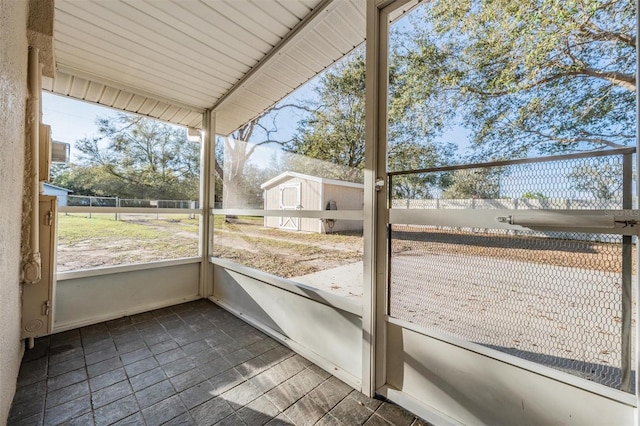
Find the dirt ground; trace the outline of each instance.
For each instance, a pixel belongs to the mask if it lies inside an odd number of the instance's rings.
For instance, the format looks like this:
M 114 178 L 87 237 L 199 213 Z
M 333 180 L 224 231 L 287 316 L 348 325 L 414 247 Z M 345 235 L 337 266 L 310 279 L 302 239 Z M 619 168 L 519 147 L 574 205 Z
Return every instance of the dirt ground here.
M 239 220 L 218 224 L 214 231 L 214 255 L 285 278 L 305 275 L 362 261 L 363 245 L 362 235 L 354 234 L 324 234 L 295 232 L 264 228 L 260 220 Z M 497 235 L 478 232 L 473 233 L 450 230 L 437 230 L 420 227 L 396 226 L 393 231 L 393 253 L 411 253 L 418 249 L 419 253 L 458 254 L 533 262 L 542 264 L 618 273 L 622 270 L 622 248 L 620 243 L 611 243 L 549 238 Z M 89 230 L 86 237 L 70 241 L 60 237 L 57 256 L 58 272 L 64 271 L 161 260 L 169 258 L 197 256 L 197 223 L 170 222 L 146 219 L 134 221 L 138 234 L 133 235 L 125 228 L 120 236 L 110 228 L 104 229 L 104 235 L 92 235 Z M 632 256 L 635 271 L 635 252 Z
M 334 268 L 362 260 L 362 238 L 357 236 L 343 235 L 325 235 L 306 233 L 282 231 L 274 229 L 268 229 L 258 225 L 244 224 L 231 224 L 222 229 L 215 229 L 214 234 L 214 256 L 220 257 L 285 278 L 289 278 Z
M 622 242 L 587 241 L 583 240 L 463 232 L 455 230 L 425 230 L 419 227 L 394 227 L 391 264 L 390 315 L 463 340 L 477 343 L 619 389 L 621 379 L 622 315 Z M 634 246 L 630 273 L 635 274 L 635 250 Z M 632 312 L 635 313 L 636 298 L 634 294 Z M 632 320 L 633 329 L 636 322 L 634 313 Z
M 622 243 L 494 234 L 396 225 L 392 233 L 391 282 L 391 315 L 395 317 L 563 370 L 615 387 L 619 381 L 619 368 L 621 361 L 621 302 Z M 362 294 L 362 236 L 355 234 L 315 234 L 264 228 L 260 219 L 240 220 L 217 222 L 214 233 L 214 255 L 285 278 L 290 278 L 335 294 L 358 299 Z M 197 229 L 193 223 L 163 222 L 144 220 L 135 223 L 137 231 L 105 229 L 99 238 L 84 238 L 82 231 L 61 241 L 58 250 L 59 271 L 150 261 L 197 255 Z
M 621 358 L 621 297 L 622 247 L 620 242 L 585 241 L 583 237 L 570 239 L 489 233 L 483 229 L 473 232 L 451 229 L 404 226 L 394 226 L 392 234 L 390 305 L 391 316 L 465 340 L 474 342 L 613 387 L 619 387 Z M 217 220 L 214 232 L 214 255 L 341 296 L 359 300 L 362 296 L 362 268 L 363 240 L 361 235 L 304 233 L 265 228 L 261 218 L 241 218 L 230 221 Z M 180 257 L 197 256 L 198 229 L 197 220 L 159 220 L 149 217 L 125 222 L 75 218 L 67 218 L 58 249 L 58 271 L 154 261 Z
M 80 215 L 60 215 L 58 225 L 57 272 L 62 272 L 86 269 L 157 261 L 198 255 L 198 219 L 188 219 L 188 215 L 181 215 L 177 218 L 148 215 L 138 215 L 114 220 L 114 215 L 95 214 L 91 217 Z
M 393 243 L 392 250 L 394 254 L 414 252 L 417 248 L 419 253 L 458 254 L 532 262 L 547 265 L 579 268 L 594 271 L 620 273 L 622 269 L 622 247 L 620 243 L 613 243 L 527 236 L 511 236 L 450 230 L 446 231 L 404 226 L 395 227 L 392 236 Z M 215 255 L 286 278 L 326 270 L 353 263 L 362 259 L 363 242 L 362 237 L 355 235 L 325 235 L 268 229 L 254 223 L 233 223 L 215 231 Z M 633 268 L 635 271 L 635 253 L 632 253 Z
M 575 239 L 547 238 L 538 236 L 497 234 L 480 231 L 474 233 L 455 230 L 440 230 L 411 226 L 394 226 L 392 237 L 394 243 L 392 248 L 395 253 L 410 251 L 419 245 L 422 252 L 459 254 L 463 253 L 474 256 L 493 257 L 500 259 L 520 260 L 548 265 L 582 268 L 599 271 L 614 272 L 622 272 L 622 245 L 618 242 L 610 242 L 588 241 Z M 631 257 L 635 271 L 635 246 Z

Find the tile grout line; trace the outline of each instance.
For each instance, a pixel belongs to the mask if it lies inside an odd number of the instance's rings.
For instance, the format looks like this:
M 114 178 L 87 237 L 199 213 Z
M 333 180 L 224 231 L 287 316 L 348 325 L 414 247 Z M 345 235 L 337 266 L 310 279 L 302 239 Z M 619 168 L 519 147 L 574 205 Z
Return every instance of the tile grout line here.
M 94 423 L 98 424 L 97 411 L 111 404 L 116 404 L 132 396 L 138 410 L 114 422 L 119 422 L 129 418 L 145 424 L 149 423 L 142 412 L 138 393 L 158 383 L 134 390 L 132 379 L 158 367 L 164 378 L 159 382 L 168 381 L 171 395 L 156 402 L 145 409 L 152 407 L 177 395 L 176 404 L 167 404 L 166 408 L 170 408 L 178 413 L 169 419 L 164 419 L 160 414 L 155 420 L 163 419 L 163 423 L 170 422 L 183 416 L 190 422 L 196 421 L 192 414 L 194 410 L 216 397 L 228 403 L 232 411 L 228 416 L 217 421 L 219 422 L 235 415 L 238 422 L 245 420 L 237 414 L 262 397 L 277 409 L 267 393 L 298 377 L 299 384 L 304 390 L 306 381 L 309 385 L 318 379 L 322 379 L 281 410 L 272 411 L 279 414 L 268 421 L 271 422 L 279 416 L 292 422 L 285 412 L 335 377 L 325 372 L 315 364 L 251 326 L 238 321 L 224 312 L 209 310 L 201 304 L 195 305 L 183 304 L 177 310 L 172 307 L 141 314 L 136 318 L 129 316 L 78 329 L 75 335 L 64 336 L 56 345 L 61 346 L 66 341 L 75 346 L 76 338 L 82 351 L 82 371 L 86 377 L 90 412 Z M 96 408 L 93 393 L 125 381 L 131 393 Z M 209 399 L 189 408 L 190 403 L 198 402 L 199 398 L 190 397 L 203 390 L 199 388 L 189 394 L 180 394 L 204 383 L 223 390 L 225 383 L 231 384 L 239 378 L 241 381 Z M 125 368 L 124 359 L 135 359 L 135 356 L 127 358 L 122 357 L 139 350 L 145 350 L 144 359 L 151 358 L 157 366 L 132 376 L 128 371 L 135 372 L 149 367 L 151 363 L 130 369 Z M 43 404 L 40 423 L 44 425 L 50 389 L 49 382 L 50 376 L 51 340 L 47 340 L 49 346 L 46 352 Z M 313 405 L 320 417 L 314 424 L 329 416 L 339 419 L 330 412 L 350 397 L 359 403 L 353 395 L 354 389 L 347 385 L 349 389 L 346 394 L 325 409 L 318 404 Z M 242 395 L 251 396 L 255 387 L 258 392 L 241 406 L 235 403 L 227 402 L 222 395 L 247 383 L 247 393 L 238 390 L 239 402 L 243 399 Z M 220 366 L 232 365 L 210 377 L 205 377 L 218 369 L 214 365 L 204 375 L 201 365 L 194 361 L 202 358 L 204 367 L 214 360 L 226 360 Z M 168 377 L 164 367 L 172 363 L 184 361 L 196 364 L 184 372 L 179 364 L 168 368 L 174 376 Z M 274 373 L 255 383 L 264 383 L 259 386 L 254 384 L 253 378 L 270 371 Z M 194 374 L 174 384 L 172 379 L 193 370 Z M 90 382 L 95 378 L 112 373 L 121 368 L 124 376 L 119 373 L 111 377 L 106 376 L 99 381 Z M 373 410 L 366 406 L 371 411 L 362 424 L 370 420 L 380 409 L 381 405 Z M 140 380 L 140 383 L 156 380 L 160 375 L 151 375 Z M 88 420 L 89 415 L 86 411 L 78 415 L 74 415 L 67 421 L 83 417 Z M 275 351 L 264 359 L 278 360 L 274 363 L 265 362 L 261 357 L 271 351 Z M 103 368 L 110 368 L 90 378 L 89 371 L 99 371 Z M 150 347 L 167 342 L 167 346 L 158 346 L 159 353 L 152 351 Z M 81 374 L 77 374 L 51 384 L 62 383 L 66 380 L 72 380 Z M 91 369 L 92 365 L 110 360 L 114 361 Z M 107 394 L 97 396 L 96 401 L 108 400 Z M 264 392 L 261 388 L 271 386 L 272 380 L 279 382 Z M 187 387 L 178 392 L 178 383 L 184 383 Z M 301 362 L 303 368 L 289 377 L 290 372 L 300 367 Z M 113 351 L 111 358 L 100 359 L 110 354 L 100 351 Z M 206 360 L 205 355 L 215 353 L 214 358 Z M 123 379 L 107 386 L 103 385 L 117 379 Z M 62 371 L 66 368 L 60 365 L 55 371 Z M 212 379 L 221 375 L 219 383 Z M 329 382 L 327 392 L 334 388 Z M 171 351 L 177 351 L 166 356 L 161 355 Z M 194 381 L 199 381 L 202 375 L 204 380 L 192 385 Z M 95 391 L 94 386 L 103 386 Z M 161 358 L 167 362 L 160 364 Z M 296 355 L 301 358 L 292 360 Z M 105 346 L 107 349 L 95 349 Z M 120 414 L 129 411 L 123 409 Z M 93 362 L 88 366 L 88 359 Z M 289 363 L 278 369 L 285 362 Z M 75 383 L 65 385 L 62 389 Z M 281 382 L 278 377 L 285 378 Z M 126 365 L 140 361 L 136 360 Z M 170 361 L 174 356 L 179 357 Z M 233 369 L 236 373 L 230 374 Z

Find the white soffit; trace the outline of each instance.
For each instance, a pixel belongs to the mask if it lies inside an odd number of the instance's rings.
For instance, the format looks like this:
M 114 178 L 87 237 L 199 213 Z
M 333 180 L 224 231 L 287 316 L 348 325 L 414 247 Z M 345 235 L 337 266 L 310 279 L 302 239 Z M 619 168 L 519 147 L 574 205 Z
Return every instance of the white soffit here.
M 316 16 L 296 33 L 292 34 L 288 42 L 278 48 L 253 72 L 248 75 L 237 87 L 218 102 L 214 108 L 216 115 L 216 128 L 219 134 L 228 134 L 249 120 L 258 116 L 270 107 L 350 52 L 365 40 L 366 28 L 366 0 L 334 0 L 316 11 Z
M 54 27 L 57 70 L 55 79 L 43 78 L 43 88 L 51 92 L 192 127 L 201 127 L 201 113 L 215 106 L 218 133 L 227 134 L 263 112 L 364 41 L 365 31 L 365 0 L 55 0 L 55 27 Z

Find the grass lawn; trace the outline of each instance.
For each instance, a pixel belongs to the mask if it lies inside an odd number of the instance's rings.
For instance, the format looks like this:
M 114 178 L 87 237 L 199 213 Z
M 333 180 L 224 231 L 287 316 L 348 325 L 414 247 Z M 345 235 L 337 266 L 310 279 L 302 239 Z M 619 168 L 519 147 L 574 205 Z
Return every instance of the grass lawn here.
M 92 214 L 90 218 L 85 215 L 68 215 L 60 214 L 58 221 L 58 247 L 57 260 L 58 272 L 88 268 L 110 266 L 198 256 L 198 218 L 189 219 L 187 215 L 163 215 L 158 218 L 154 215 L 139 216 L 125 215 L 123 220 L 115 220 L 115 214 Z
M 115 220 L 115 214 L 64 214 L 60 214 L 58 224 L 58 272 L 64 271 L 147 262 L 194 256 L 198 256 L 199 217 L 191 218 L 187 215 L 144 215 L 120 214 L 120 220 Z M 226 221 L 224 216 L 214 216 L 215 236 L 214 255 L 227 259 L 286 278 L 302 275 L 358 261 L 362 258 L 362 237 L 357 235 L 336 235 L 292 232 L 263 228 L 263 217 L 242 216 Z
M 79 243 L 83 241 L 110 238 L 128 238 L 145 240 L 159 238 L 161 233 L 156 229 L 139 223 L 128 221 L 115 221 L 113 215 L 109 217 L 93 215 L 92 218 L 77 216 L 68 216 L 60 215 L 58 225 L 58 240 L 59 244 L 69 245 Z

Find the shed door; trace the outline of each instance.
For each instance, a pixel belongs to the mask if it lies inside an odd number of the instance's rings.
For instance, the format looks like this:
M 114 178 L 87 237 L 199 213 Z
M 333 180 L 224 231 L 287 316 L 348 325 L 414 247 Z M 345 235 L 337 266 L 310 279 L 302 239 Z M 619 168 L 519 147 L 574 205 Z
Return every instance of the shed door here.
M 282 210 L 298 210 L 302 208 L 300 204 L 301 200 L 301 183 L 291 183 L 289 184 L 283 184 L 279 186 L 279 208 Z M 300 217 L 284 216 L 280 216 L 279 226 L 281 229 L 296 230 L 300 230 Z

